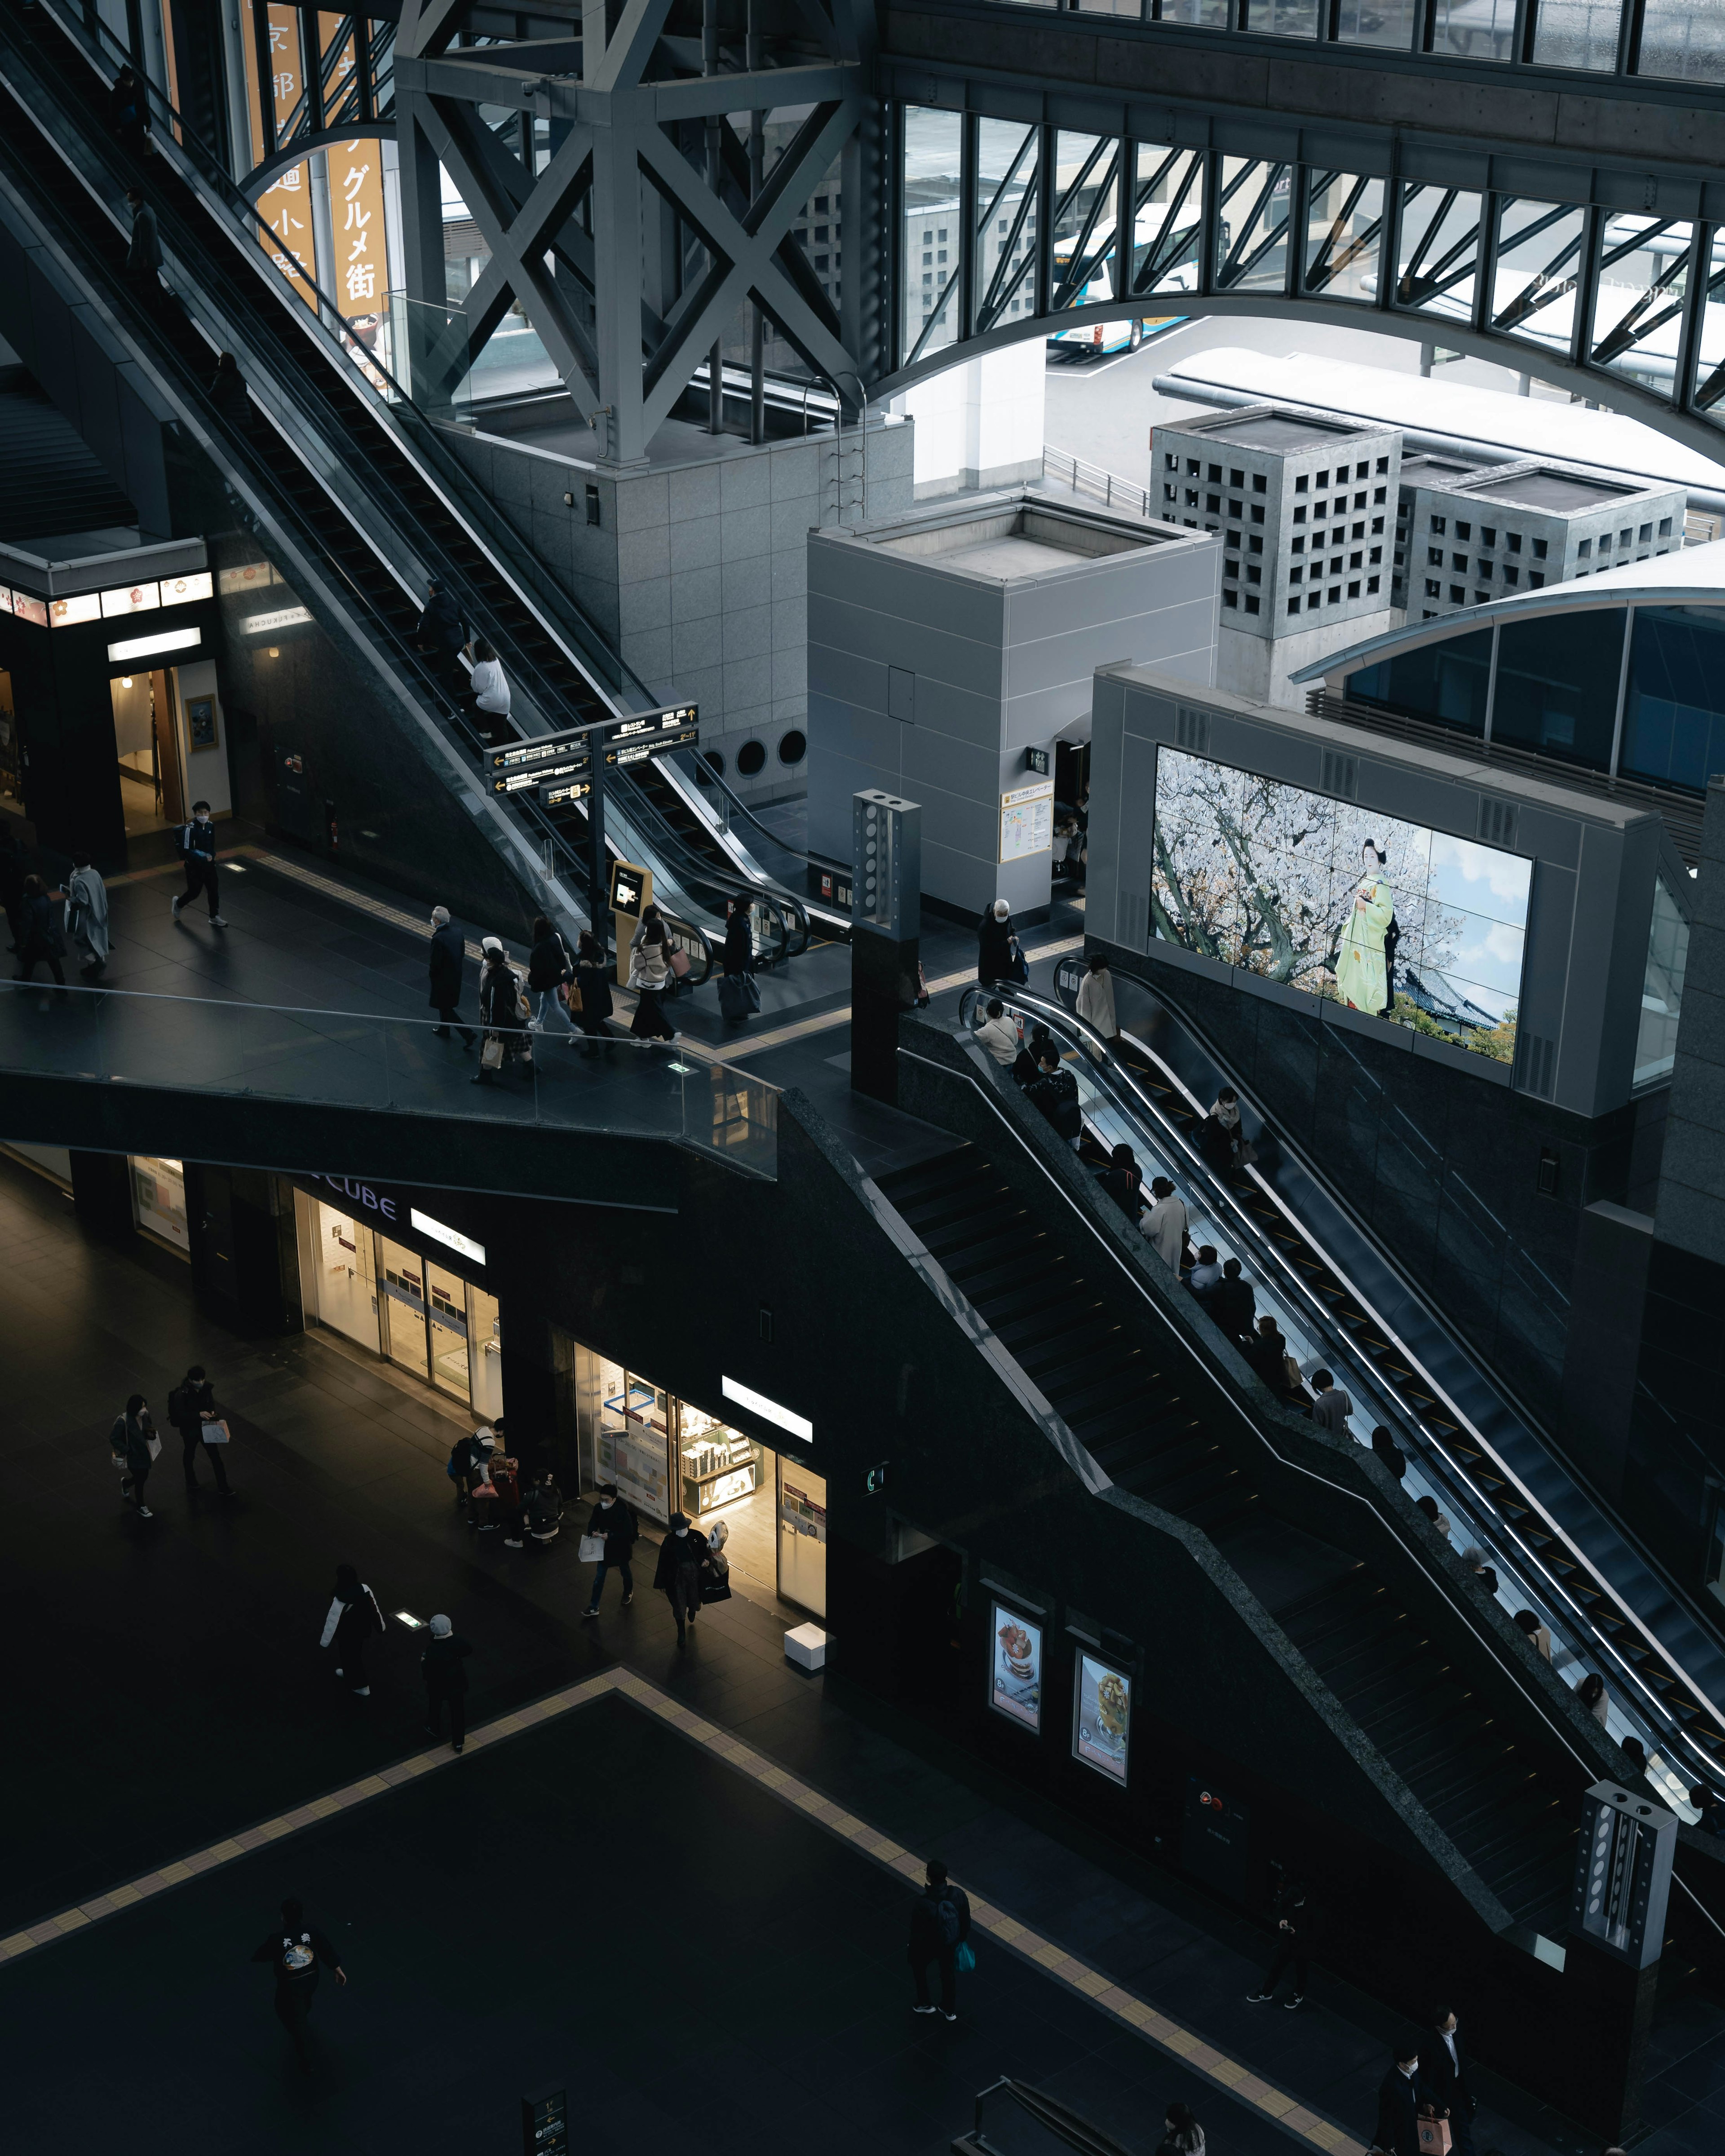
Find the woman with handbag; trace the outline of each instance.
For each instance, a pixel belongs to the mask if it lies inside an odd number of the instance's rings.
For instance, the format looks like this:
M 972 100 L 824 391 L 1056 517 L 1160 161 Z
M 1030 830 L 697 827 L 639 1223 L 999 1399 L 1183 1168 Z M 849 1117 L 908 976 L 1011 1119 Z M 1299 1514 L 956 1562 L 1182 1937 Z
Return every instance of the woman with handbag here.
M 485 1084 L 493 1070 L 501 1072 L 512 1057 L 531 1064 L 525 1027 L 526 1000 L 520 977 L 510 964 L 500 939 L 487 937 L 484 942 L 485 959 L 480 983 L 480 1013 L 485 1032 L 480 1068 L 470 1082 Z
M 580 1558 L 596 1565 L 586 1618 L 596 1617 L 607 1573 L 614 1567 L 619 1572 L 623 1586 L 622 1607 L 628 1608 L 634 1597 L 631 1562 L 632 1550 L 639 1534 L 638 1519 L 629 1505 L 619 1498 L 615 1483 L 602 1484 L 599 1496 L 593 1509 L 580 1546 Z
M 644 925 L 640 942 L 634 947 L 629 985 L 638 992 L 638 1006 L 630 1029 L 634 1037 L 675 1041 L 676 1035 L 663 1009 L 661 999 L 674 979 L 669 963 L 665 928 L 661 921 L 655 920 Z
M 143 1502 L 145 1486 L 161 1445 L 146 1399 L 140 1394 L 129 1397 L 124 1413 L 116 1418 L 110 1435 L 110 1447 L 115 1461 L 121 1472 L 121 1503 L 130 1504 L 141 1517 L 150 1518 L 154 1515 Z
M 607 952 L 597 936 L 590 930 L 580 933 L 573 978 L 569 992 L 571 1014 L 577 1022 L 586 1042 L 581 1052 L 584 1060 L 597 1058 L 601 1040 L 606 1043 L 608 1060 L 613 1053 L 608 1024 L 613 1010 Z

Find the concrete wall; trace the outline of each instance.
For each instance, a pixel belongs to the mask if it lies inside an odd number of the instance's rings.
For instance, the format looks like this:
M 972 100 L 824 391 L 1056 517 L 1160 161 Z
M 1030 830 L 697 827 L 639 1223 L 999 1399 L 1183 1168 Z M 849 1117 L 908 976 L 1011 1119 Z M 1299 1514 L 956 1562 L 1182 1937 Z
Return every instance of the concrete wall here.
M 1050 575 L 999 583 L 942 566 L 939 557 L 891 554 L 862 537 L 818 531 L 809 537 L 809 618 L 810 847 L 847 862 L 851 850 L 851 795 L 860 788 L 883 787 L 922 804 L 922 887 L 927 896 L 969 914 L 999 896 L 1020 915 L 1048 905 L 1050 855 L 998 862 L 1000 794 L 1027 782 L 1025 750 L 1046 744 L 1088 709 L 1090 670 L 1104 657 L 1156 654 L 1156 664 L 1202 686 L 1212 679 L 1219 547 L 1202 536 L 1081 561 Z
M 859 437 L 793 439 L 757 446 L 673 422 L 655 439 L 651 461 L 632 472 L 590 463 L 527 441 L 449 429 L 446 439 L 544 563 L 658 699 L 701 706 L 703 748 L 723 755 L 726 776 L 745 796 L 762 800 L 803 791 L 807 757 L 783 762 L 779 751 L 791 733 L 807 734 L 806 579 L 809 530 L 859 513 L 863 473 Z M 871 514 L 898 514 L 911 506 L 913 428 L 895 423 L 866 434 L 868 506 Z M 739 769 L 738 753 L 752 742 L 766 752 L 763 767 L 752 777 Z M 598 522 L 588 522 L 588 488 L 598 490 Z
M 1395 610 L 1386 609 L 1363 618 L 1357 616 L 1272 640 L 1235 629 L 1224 620 L 1219 626 L 1215 685 L 1244 699 L 1301 712 L 1305 707 L 1306 690 L 1291 682 L 1289 675 L 1316 660 L 1399 625 L 1401 617 Z
M 1046 365 L 1043 341 L 1031 341 L 973 359 L 914 388 L 894 403 L 915 423 L 915 490 L 918 501 L 965 490 L 986 490 L 1040 478 L 1045 428 Z

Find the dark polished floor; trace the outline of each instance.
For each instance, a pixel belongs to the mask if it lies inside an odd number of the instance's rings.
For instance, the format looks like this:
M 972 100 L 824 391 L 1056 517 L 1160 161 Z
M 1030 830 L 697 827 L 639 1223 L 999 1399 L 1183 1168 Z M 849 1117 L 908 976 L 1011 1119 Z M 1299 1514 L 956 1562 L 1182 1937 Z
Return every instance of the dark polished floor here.
M 1265 1933 L 1122 1851 L 1096 1845 L 956 1750 L 784 1662 L 784 1612 L 739 1599 L 709 1612 L 695 1649 L 680 1656 L 659 1596 L 579 1622 L 588 1584 L 572 1545 L 514 1553 L 462 1527 L 442 1466 L 458 1424 L 434 1398 L 311 1337 L 244 1343 L 195 1311 L 187 1267 L 154 1245 L 93 1240 L 49 1182 L 0 1158 L 1 1342 L 10 1383 L 11 1504 L 0 1518 L 0 1605 L 15 1652 L 0 1831 L 18 1859 L 0 1876 L 0 1927 L 40 1916 L 400 1757 L 419 1741 L 417 1650 L 399 1627 L 378 1645 L 369 1703 L 340 1690 L 316 1646 L 336 1561 L 351 1558 L 389 1609 L 445 1610 L 475 1645 L 473 1718 L 479 1721 L 620 1659 L 916 1851 L 943 1853 L 961 1880 L 1327 2116 L 1363 2134 L 1393 2024 L 1329 1971 L 1302 2015 L 1248 2008 Z M 125 2117 L 130 2147 L 483 2147 L 511 2132 L 516 2095 L 539 2078 L 589 2091 L 598 2143 L 654 2126 L 769 2141 L 790 2121 L 852 2144 L 937 2146 L 967 2123 L 973 2091 L 1004 2069 L 1035 2075 L 1136 2151 L 1151 2148 L 1158 2104 L 1189 2093 L 1219 2155 L 1265 2147 L 1262 2122 L 1005 1953 L 988 1955 L 957 2031 L 925 2032 L 904 2010 L 903 1890 L 620 1703 L 473 1758 L 472 1799 L 457 1804 L 445 1775 L 20 1963 L 0 1983 L 8 2028 L 54 2066 L 39 2078 L 58 2102 L 75 2073 L 105 2133 Z M 192 1358 L 206 1361 L 234 1427 L 233 1503 L 184 1492 L 172 1440 L 151 1478 L 152 1522 L 122 1512 L 105 1439 L 112 1413 L 134 1387 L 157 1400 Z M 264 1976 L 244 1961 L 290 1886 L 355 1952 L 355 1987 L 319 2000 L 323 2058 L 308 2086 L 285 2070 Z M 1713 2002 L 1690 1998 L 1666 2010 L 1656 2035 L 1648 2156 L 1700 2156 L 1725 2145 L 1725 2024 Z M 1478 2140 L 1481 2156 L 1595 2150 L 1493 2082 Z

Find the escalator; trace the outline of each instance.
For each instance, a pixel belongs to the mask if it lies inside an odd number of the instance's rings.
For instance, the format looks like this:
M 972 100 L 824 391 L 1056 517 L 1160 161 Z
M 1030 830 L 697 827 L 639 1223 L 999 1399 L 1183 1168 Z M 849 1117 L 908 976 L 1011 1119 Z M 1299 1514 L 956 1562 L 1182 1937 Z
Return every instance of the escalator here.
M 1251 1132 L 1261 1158 L 1243 1174 L 1219 1178 L 1196 1146 L 1196 1126 L 1224 1073 L 1193 1060 L 1195 1045 L 1164 1006 L 1153 1025 L 1150 991 L 1117 975 L 1117 1004 L 1126 1034 L 1123 1052 L 1113 1053 L 1064 1004 L 1017 988 L 1001 991 L 1027 1022 L 1047 1025 L 1079 1073 L 1090 1153 L 1100 1165 L 1114 1143 L 1130 1142 L 1146 1178 L 1168 1173 L 1188 1204 L 1192 1241 L 1240 1258 L 1261 1312 L 1272 1314 L 1304 1369 L 1324 1363 L 1355 1403 L 1353 1435 L 1365 1445 L 1374 1425 L 1387 1428 L 1408 1463 L 1404 1487 L 1414 1499 L 1428 1498 L 1450 1523 L 1452 1545 L 1477 1551 L 1496 1574 L 1497 1599 L 1506 1615 L 1531 1610 L 1551 1639 L 1553 1666 L 1566 1683 L 1597 1671 L 1608 1682 L 1609 1735 L 1643 1744 L 1661 1799 L 1682 1818 L 1695 1816 L 1686 1793 L 1697 1779 L 1725 1780 L 1725 1694 L 1719 1650 L 1608 1519 L 1571 1484 L 1560 1486 L 1550 1455 L 1512 1442 L 1504 1403 L 1487 1416 L 1482 1374 L 1455 1368 L 1460 1344 L 1441 1333 L 1403 1282 L 1379 1294 L 1362 1235 L 1308 1179 L 1311 1173 L 1268 1133 Z M 1057 976 L 1063 994 L 1076 992 L 1077 969 Z M 1316 1610 L 1290 1628 L 1324 1620 Z
M 307 283 L 316 305 L 306 305 L 264 255 L 258 219 L 210 150 L 150 85 L 156 150 L 145 172 L 101 130 L 95 117 L 121 52 L 105 31 L 49 4 L 0 13 L 0 170 L 73 273 L 108 313 L 193 438 L 201 443 L 320 622 L 348 644 L 365 670 L 382 672 L 433 767 L 466 802 L 521 875 L 552 873 L 552 894 L 573 915 L 582 915 L 580 865 L 567 836 L 528 801 L 479 795 L 476 739 L 459 716 L 451 680 L 435 672 L 411 644 L 428 578 L 440 576 L 466 621 L 482 624 L 509 673 L 524 732 L 555 732 L 656 703 L 459 465 L 436 425 L 347 331 L 336 305 Z M 670 910 L 691 917 L 709 942 L 732 894 L 757 901 L 762 957 L 784 955 L 807 935 L 798 898 L 739 868 L 722 848 L 683 843 L 627 772 L 614 778 L 621 831 L 668 893 Z M 125 187 L 146 182 L 176 297 L 164 303 L 125 279 Z M 234 352 L 254 403 L 237 421 L 213 410 L 205 390 L 220 351 Z
M 1245 1459 L 1219 1435 L 1208 1388 L 1147 1346 L 1145 1330 L 1125 1325 L 1079 1239 L 1060 1236 L 1034 1219 L 999 1168 L 974 1145 L 878 1178 L 880 1191 L 1111 1482 L 1197 1527 L 1230 1565 L 1499 1905 L 1498 1928 L 1562 1938 L 1574 1871 L 1575 1763 L 1509 1725 L 1470 1681 L 1453 1642 L 1435 1640 L 1389 1583 L 1360 1559 L 1276 1513 Z

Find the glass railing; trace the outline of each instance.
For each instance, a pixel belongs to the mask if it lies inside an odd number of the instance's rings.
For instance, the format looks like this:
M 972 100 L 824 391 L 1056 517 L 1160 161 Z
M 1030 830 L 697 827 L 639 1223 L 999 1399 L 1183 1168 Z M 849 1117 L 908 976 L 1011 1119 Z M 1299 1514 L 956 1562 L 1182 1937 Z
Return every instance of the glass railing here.
M 614 1034 L 593 1042 L 552 1030 L 514 1036 L 531 1053 L 486 1072 L 457 1032 L 439 1039 L 433 1021 L 45 983 L 6 982 L 0 1000 L 0 1074 L 454 1118 L 465 1121 L 655 1137 L 690 1145 L 748 1173 L 771 1179 L 777 1174 L 777 1089 L 691 1046 Z
M 1572 1564 L 1557 1571 L 1506 1518 L 1343 1324 L 1227 1183 L 1211 1174 L 1193 1146 L 1126 1068 L 1109 1058 L 1101 1037 L 1060 1004 L 1028 991 L 994 990 L 1028 1025 L 1039 1020 L 1051 1030 L 1076 1081 L 1086 1127 L 1104 1152 L 1123 1142 L 1132 1146 L 1147 1189 L 1158 1174 L 1168 1177 L 1188 1209 L 1189 1244 L 1214 1248 L 1218 1264 L 1237 1258 L 1254 1293 L 1256 1317 L 1272 1317 L 1303 1378 L 1326 1367 L 1354 1404 L 1348 1433 L 1367 1448 L 1374 1426 L 1387 1427 L 1407 1463 L 1401 1486 L 1414 1503 L 1430 1499 L 1447 1522 L 1450 1544 L 1473 1563 L 1488 1563 L 1497 1578 L 1495 1599 L 1508 1617 L 1531 1609 L 1549 1638 L 1551 1667 L 1571 1687 L 1595 1669 L 1608 1675 L 1607 1735 L 1638 1738 L 1647 1752 L 1649 1776 L 1664 1802 L 1686 1820 L 1696 1817 L 1686 1793 L 1698 1773 L 1714 1772 L 1710 1757 L 1693 1747 L 1641 1672 L 1592 1621 L 1571 1590 Z M 960 1024 L 970 1029 L 979 1022 L 984 991 L 969 988 L 960 1000 Z M 1295 1413 L 1309 1409 L 1309 1396 L 1292 1404 Z

